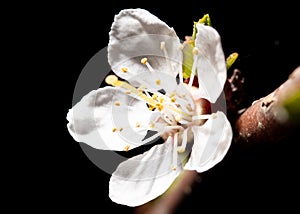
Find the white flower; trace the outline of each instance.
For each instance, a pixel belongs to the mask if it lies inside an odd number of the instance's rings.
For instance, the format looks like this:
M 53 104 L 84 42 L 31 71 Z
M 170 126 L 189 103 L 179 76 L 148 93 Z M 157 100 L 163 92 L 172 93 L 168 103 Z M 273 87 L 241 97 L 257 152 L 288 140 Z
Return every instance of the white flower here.
M 146 10 L 140 9 L 128 9 L 122 11 L 116 16 L 109 35 L 110 39 L 108 47 L 108 59 L 112 69 L 117 76 L 111 75 L 106 78 L 106 82 L 114 87 L 109 86 L 92 91 L 88 94 L 68 112 L 67 118 L 69 122 L 67 126 L 70 133 L 76 141 L 85 143 L 97 149 L 107 150 L 126 151 L 135 148 L 161 136 L 166 139 L 165 143 L 153 146 L 149 151 L 129 159 L 120 164 L 112 175 L 109 186 L 109 196 L 114 202 L 130 206 L 137 206 L 145 203 L 163 194 L 183 170 L 195 170 L 199 172 L 206 171 L 221 161 L 229 149 L 232 138 L 232 132 L 231 125 L 222 111 L 217 111 L 211 114 L 200 114 L 204 107 L 200 101 L 204 98 L 214 104 L 222 92 L 226 77 L 226 69 L 224 56 L 219 35 L 216 30 L 211 27 L 201 24 L 197 24 L 197 32 L 194 51 L 194 61 L 190 84 L 184 84 L 182 73 L 182 57 L 181 43 L 174 30 Z M 197 72 L 199 88 L 192 86 L 192 80 Z M 145 138 L 149 130 L 158 132 L 145 140 Z

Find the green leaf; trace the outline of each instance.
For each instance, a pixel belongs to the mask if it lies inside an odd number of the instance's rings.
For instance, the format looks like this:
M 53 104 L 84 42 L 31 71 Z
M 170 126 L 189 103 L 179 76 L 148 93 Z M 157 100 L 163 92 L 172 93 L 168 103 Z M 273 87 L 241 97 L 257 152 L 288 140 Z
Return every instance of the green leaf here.
M 194 45 L 195 37 L 196 39 L 197 30 L 196 26 L 197 22 L 194 22 L 193 28 L 192 39 L 191 40 L 193 41 L 193 45 Z
M 211 24 L 211 20 L 209 14 L 205 14 L 198 22 L 194 22 L 193 28 L 192 39 L 194 41 L 196 37 L 197 31 L 196 24 L 198 23 L 210 26 L 212 26 Z
M 212 26 L 211 21 L 209 14 L 205 14 L 201 19 L 199 19 L 198 23 L 204 24 L 205 25 Z

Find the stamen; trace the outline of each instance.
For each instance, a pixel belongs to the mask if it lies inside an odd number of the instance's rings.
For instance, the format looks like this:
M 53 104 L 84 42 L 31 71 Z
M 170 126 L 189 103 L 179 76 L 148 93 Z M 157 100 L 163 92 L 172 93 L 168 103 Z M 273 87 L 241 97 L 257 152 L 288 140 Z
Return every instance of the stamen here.
M 177 161 L 178 155 L 177 151 L 178 137 L 178 133 L 179 132 L 175 133 L 174 137 L 173 148 L 173 157 L 172 170 L 173 170 L 175 171 L 177 167 Z
M 115 104 L 116 106 L 120 106 L 121 105 L 120 101 L 116 101 Z
M 166 60 L 166 62 L 171 72 L 175 72 L 174 71 L 173 67 L 169 59 L 169 57 L 166 49 L 166 45 L 164 41 L 163 42 L 162 40 L 161 45 L 160 47 L 164 54 L 164 56 Z
M 158 79 L 155 81 L 157 85 L 160 85 L 161 81 L 162 80 Z
M 118 81 L 118 77 L 114 75 L 110 75 L 106 77 L 105 81 L 107 84 L 114 85 L 115 87 L 115 85 Z
M 158 98 L 157 94 L 153 94 L 152 97 L 153 99 L 157 101 L 157 96 Z
M 187 133 L 188 129 L 186 129 L 183 131 L 182 138 L 182 142 L 181 147 L 180 145 L 177 149 L 178 153 L 182 153 L 185 152 L 186 147 L 187 143 Z
M 138 122 L 136 122 L 136 126 L 135 124 L 136 128 L 138 128 L 142 125 Z
M 122 81 L 118 80 L 118 77 L 114 75 L 110 75 L 105 78 L 106 83 L 118 87 L 116 86 L 121 87 L 130 91 L 133 95 L 130 96 L 136 95 L 142 100 L 143 100 L 148 104 L 151 106 L 155 106 L 159 111 L 162 111 L 164 108 L 165 103 L 160 103 L 163 101 L 161 100 L 158 102 L 154 97 L 158 95 L 153 95 L 152 97 L 148 97 L 146 94 L 142 93 L 142 92 L 141 88 L 137 89 L 131 85 L 124 81 Z M 183 117 L 182 118 L 188 121 L 192 121 L 192 119 L 191 114 L 186 113 L 186 112 L 179 108 L 174 105 L 168 105 L 168 110 L 172 111 L 177 114 L 179 114 Z
M 176 131 L 176 129 L 180 131 L 184 131 L 184 128 L 181 126 L 178 125 L 174 126 L 166 126 L 164 130 L 164 132 L 167 132 L 175 129 Z
M 191 87 L 193 83 L 195 74 L 196 74 L 196 68 L 198 57 L 197 55 L 199 54 L 199 49 L 196 47 L 195 46 L 193 50 L 194 58 L 192 69 L 190 78 L 189 82 L 188 86 L 189 84 L 189 87 Z
M 183 72 L 181 72 L 183 71 L 179 72 L 179 79 L 180 83 L 183 83 Z M 183 51 L 184 47 L 183 43 L 182 45 L 181 43 L 178 48 L 180 51 Z
M 162 103 L 164 102 L 164 98 L 163 97 L 159 97 L 159 102 Z
M 128 68 L 126 67 L 121 67 L 121 71 L 124 73 L 127 73 L 128 72 Z
M 132 93 L 136 95 L 140 98 L 145 101 L 149 104 L 153 106 L 157 106 L 155 105 L 159 102 L 156 101 L 144 94 L 139 90 L 127 83 L 128 82 L 118 80 L 117 76 L 113 75 L 108 75 L 105 80 L 107 84 L 113 85 L 114 86 L 118 86 L 123 88 L 126 89 Z
M 146 64 L 148 59 L 146 58 L 142 58 L 141 61 L 142 64 Z
M 130 145 L 126 145 L 124 148 L 124 151 L 128 152 L 130 147 Z
M 214 113 L 212 114 L 205 114 L 193 116 L 192 117 L 193 122 L 195 120 L 203 120 L 211 118 L 216 118 L 216 114 Z
M 113 127 L 112 130 L 112 132 L 115 132 L 119 130 L 115 127 Z M 123 132 L 123 128 L 119 128 L 120 133 L 122 130 Z
M 155 72 L 151 65 L 149 63 L 147 58 L 142 58 L 141 63 L 146 65 L 150 72 Z
M 161 103 L 156 103 L 155 107 L 160 111 L 162 111 L 164 107 Z

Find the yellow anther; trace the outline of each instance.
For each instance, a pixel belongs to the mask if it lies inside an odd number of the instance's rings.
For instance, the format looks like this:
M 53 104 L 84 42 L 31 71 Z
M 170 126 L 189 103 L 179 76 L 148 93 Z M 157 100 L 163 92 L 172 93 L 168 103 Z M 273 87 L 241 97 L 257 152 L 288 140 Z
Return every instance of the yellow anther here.
M 110 75 L 106 77 L 105 80 L 106 83 L 112 85 L 116 85 L 116 84 L 118 81 L 118 77 L 114 75 Z
M 161 103 L 157 103 L 156 106 L 159 111 L 161 111 L 163 109 L 163 105 Z
M 146 64 L 148 60 L 147 58 L 142 58 L 141 61 L 142 64 Z
M 176 171 L 176 167 L 174 165 L 171 169 L 174 171 Z
M 120 132 L 123 131 L 123 128 L 120 128 L 119 130 Z
M 129 151 L 130 145 L 126 145 L 124 148 L 124 151 L 127 151 L 125 152 Z
M 128 72 L 128 68 L 126 67 L 121 67 L 121 71 L 124 73 L 127 73 Z
M 115 104 L 116 106 L 120 106 L 121 105 L 120 101 L 116 101 Z
M 126 94 L 131 94 L 131 90 L 130 92 L 129 90 L 124 93 Z
M 139 128 L 141 125 L 139 122 L 136 122 L 136 128 Z
M 171 102 L 175 102 L 176 100 L 176 98 L 175 97 L 171 97 Z
M 196 47 L 194 47 L 192 51 L 194 55 L 198 55 L 199 53 L 199 49 Z
M 114 127 L 113 129 L 112 127 L 112 132 L 116 132 L 117 130 L 118 129 Z
M 158 79 L 154 82 L 158 85 L 162 84 L 161 83 L 161 80 L 159 79 Z
M 164 102 L 164 98 L 163 97 L 159 97 L 159 102 L 162 103 Z
M 164 100 L 163 97 L 159 97 L 155 94 L 153 94 L 151 98 L 149 95 L 144 94 L 143 91 L 146 87 L 142 86 L 138 89 L 128 83 L 124 81 L 118 80 L 118 77 L 114 75 L 110 75 L 105 78 L 106 83 L 111 85 L 120 87 L 124 89 L 126 89 L 126 93 L 130 94 L 129 93 L 137 95 L 140 99 L 144 100 L 149 106 L 149 110 L 154 110 L 152 109 L 156 108 L 160 111 L 164 110 L 164 105 L 162 104 Z M 188 121 L 192 121 L 191 115 L 190 114 L 185 112 L 175 103 L 176 107 L 174 106 L 168 106 L 168 109 L 176 113 L 181 115 L 183 119 Z M 114 103 L 118 106 L 120 104 L 116 103 Z
M 155 106 L 149 105 L 148 109 L 151 111 L 155 108 Z
M 152 97 L 154 100 L 157 100 L 157 95 L 155 94 L 153 94 Z

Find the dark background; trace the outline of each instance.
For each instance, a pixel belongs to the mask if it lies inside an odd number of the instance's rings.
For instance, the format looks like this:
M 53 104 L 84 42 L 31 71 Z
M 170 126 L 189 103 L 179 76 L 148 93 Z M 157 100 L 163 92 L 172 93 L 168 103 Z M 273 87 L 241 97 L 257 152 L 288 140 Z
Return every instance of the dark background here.
M 91 57 L 108 44 L 108 34 L 115 15 L 122 9 L 140 7 L 148 10 L 174 28 L 180 38 L 191 34 L 193 23 L 209 12 L 213 25 L 221 36 L 224 51 L 226 56 L 233 52 L 239 52 L 239 57 L 234 66 L 242 71 L 245 78 L 246 93 L 245 105 L 271 92 L 287 79 L 289 74 L 299 65 L 299 16 L 296 4 L 289 1 L 264 3 L 260 1 L 205 1 L 201 0 L 169 1 L 119 1 L 111 0 L 107 2 L 100 1 L 96 4 L 86 3 L 48 3 L 28 5 L 33 12 L 26 11 L 26 23 L 31 26 L 34 33 L 29 36 L 28 44 L 37 43 L 36 57 L 42 64 L 38 67 L 42 72 L 35 74 L 39 79 L 39 87 L 47 88 L 45 97 L 39 96 L 43 102 L 39 109 L 47 113 L 47 122 L 43 121 L 40 126 L 43 130 L 35 156 L 30 156 L 30 163 L 26 166 L 19 183 L 21 191 L 17 191 L 11 198 L 16 197 L 24 201 L 23 208 L 40 211 L 99 213 L 115 212 L 132 213 L 134 209 L 112 203 L 108 196 L 108 184 L 110 175 L 100 170 L 85 156 L 80 146 L 68 133 L 66 116 L 68 109 L 72 107 L 73 91 L 79 74 Z M 247 148 L 233 145 L 223 161 L 215 167 L 204 174 L 202 181 L 180 205 L 177 214 L 192 210 L 196 213 L 204 213 L 220 210 L 227 212 L 265 211 L 286 210 L 299 210 L 297 203 L 299 192 L 298 160 L 296 146 L 297 141 L 289 137 L 271 146 L 262 141 L 260 145 Z

